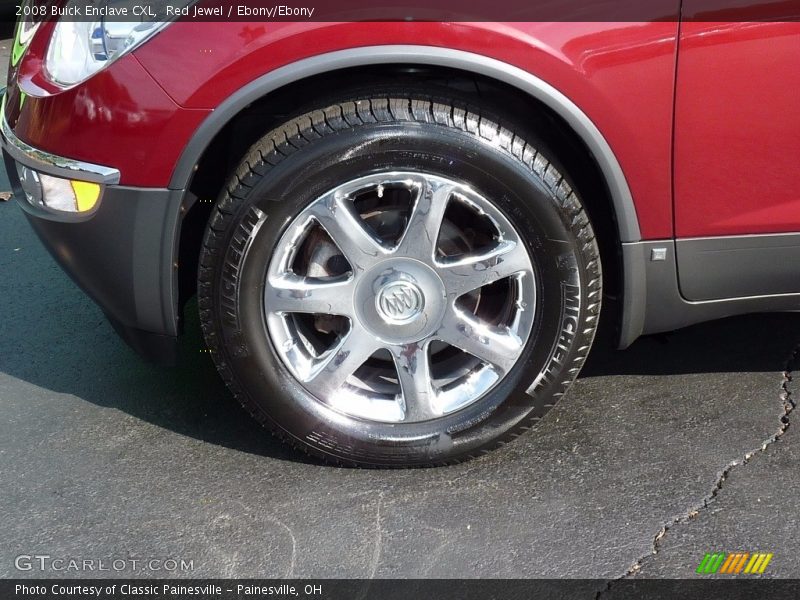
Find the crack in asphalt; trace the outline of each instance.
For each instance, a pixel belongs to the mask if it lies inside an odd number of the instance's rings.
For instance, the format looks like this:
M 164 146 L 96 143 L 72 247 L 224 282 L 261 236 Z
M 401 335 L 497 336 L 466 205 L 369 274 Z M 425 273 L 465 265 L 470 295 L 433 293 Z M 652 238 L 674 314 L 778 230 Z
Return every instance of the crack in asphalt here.
M 768 448 L 783 436 L 790 426 L 790 416 L 797 405 L 790 386 L 793 380 L 793 374 L 800 366 L 800 344 L 792 352 L 785 364 L 780 396 L 783 406 L 784 413 L 780 418 L 780 426 L 775 433 L 763 441 L 758 448 L 747 453 L 741 458 L 729 462 L 720 473 L 711 491 L 697 504 L 689 508 L 687 512 L 673 519 L 669 523 L 665 523 L 653 538 L 652 547 L 649 553 L 641 556 L 621 575 L 606 582 L 606 587 L 595 594 L 595 600 L 599 600 L 605 595 L 609 593 L 615 582 L 632 577 L 643 567 L 646 561 L 651 560 L 659 553 L 663 539 L 670 530 L 679 525 L 689 523 L 699 515 L 700 511 L 708 509 L 715 501 L 731 471 L 737 467 L 747 465 L 755 455 L 765 452 Z

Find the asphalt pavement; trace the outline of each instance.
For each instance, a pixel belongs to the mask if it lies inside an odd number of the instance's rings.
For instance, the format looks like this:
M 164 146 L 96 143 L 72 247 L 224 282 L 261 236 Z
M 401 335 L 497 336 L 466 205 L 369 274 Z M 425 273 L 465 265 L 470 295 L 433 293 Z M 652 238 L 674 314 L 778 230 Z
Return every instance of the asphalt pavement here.
M 0 203 L 0 397 L 0 577 L 178 576 L 183 577 L 410 577 L 557 578 L 691 577 L 707 551 L 758 551 L 775 553 L 763 577 L 800 577 L 796 540 L 800 523 L 800 444 L 791 414 L 795 352 L 800 342 L 800 314 L 755 315 L 701 325 L 667 335 L 643 338 L 626 351 L 613 350 L 610 333 L 603 335 L 573 390 L 533 431 L 487 457 L 454 467 L 392 471 L 334 468 L 303 457 L 263 432 L 229 396 L 203 347 L 193 304 L 189 307 L 180 367 L 169 369 L 147 365 L 119 340 L 98 309 L 59 269 L 38 242 L 15 201 Z M 20 554 L 70 559 L 126 560 L 121 571 L 18 570 Z M 191 568 L 172 570 L 143 567 L 139 561 L 154 558 L 190 562 Z

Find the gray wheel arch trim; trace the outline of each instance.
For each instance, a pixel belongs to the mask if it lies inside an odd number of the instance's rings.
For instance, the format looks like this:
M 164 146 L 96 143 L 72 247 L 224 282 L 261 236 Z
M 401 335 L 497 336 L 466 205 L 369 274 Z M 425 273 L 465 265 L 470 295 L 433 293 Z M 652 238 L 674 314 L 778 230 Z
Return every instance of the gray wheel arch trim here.
M 542 102 L 563 118 L 582 139 L 597 161 L 607 183 L 612 198 L 621 243 L 641 241 L 639 224 L 631 193 L 622 169 L 612 149 L 593 121 L 570 99 L 545 81 L 517 67 L 482 55 L 445 48 L 411 45 L 387 45 L 354 48 L 319 55 L 298 61 L 272 71 L 256 79 L 233 94 L 211 113 L 195 132 L 176 165 L 169 187 L 173 189 L 187 189 L 195 166 L 216 134 L 237 114 L 248 105 L 269 93 L 294 82 L 330 71 L 354 67 L 395 63 L 408 63 L 455 68 L 489 77 L 513 86 Z

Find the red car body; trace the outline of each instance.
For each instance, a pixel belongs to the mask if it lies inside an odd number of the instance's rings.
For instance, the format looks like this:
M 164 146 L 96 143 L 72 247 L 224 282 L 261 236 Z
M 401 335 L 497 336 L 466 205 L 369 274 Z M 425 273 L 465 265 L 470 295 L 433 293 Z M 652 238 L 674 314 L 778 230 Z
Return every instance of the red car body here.
M 752 311 L 796 309 L 800 304 L 800 280 L 789 276 L 800 253 L 800 171 L 795 164 L 800 151 L 800 24 L 776 19 L 757 22 L 709 21 L 698 0 L 684 0 L 681 14 L 678 0 L 654 3 L 654 22 L 470 23 L 428 22 L 340 23 L 218 23 L 178 22 L 83 83 L 65 90 L 48 81 L 42 66 L 52 23 L 43 23 L 20 62 L 11 70 L 4 113 L 10 130 L 19 141 L 45 153 L 118 169 L 120 187 L 159 190 L 168 198 L 159 216 L 167 225 L 153 239 L 161 249 L 148 259 L 131 251 L 125 260 L 152 261 L 156 273 L 146 276 L 114 275 L 121 261 L 117 252 L 107 259 L 85 255 L 103 253 L 76 244 L 65 229 L 73 226 L 34 215 L 35 226 L 55 255 L 100 304 L 129 341 L 146 353 L 156 339 L 170 341 L 178 334 L 179 251 L 189 227 L 180 224 L 195 202 L 191 194 L 196 170 L 220 133 L 249 105 L 317 76 L 393 64 L 477 73 L 516 88 L 529 97 L 532 108 L 542 103 L 561 117 L 597 163 L 608 192 L 607 271 L 618 279 L 620 345 L 628 345 L 640 334 L 667 330 L 706 319 Z M 107 275 L 102 285 L 79 264 L 85 259 Z M 154 289 L 142 291 L 143 279 Z

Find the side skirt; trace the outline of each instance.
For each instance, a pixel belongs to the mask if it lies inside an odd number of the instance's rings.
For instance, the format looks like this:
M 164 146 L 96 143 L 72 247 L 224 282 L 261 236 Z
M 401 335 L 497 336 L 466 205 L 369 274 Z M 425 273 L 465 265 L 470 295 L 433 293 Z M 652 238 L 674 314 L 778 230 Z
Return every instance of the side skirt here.
M 624 292 L 619 347 L 626 348 L 641 335 L 670 331 L 700 322 L 753 312 L 781 312 L 800 311 L 800 279 L 797 266 L 800 262 L 800 234 L 781 234 L 651 241 L 622 244 L 624 272 Z

